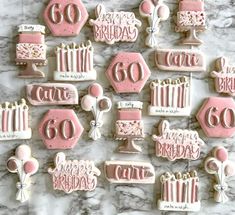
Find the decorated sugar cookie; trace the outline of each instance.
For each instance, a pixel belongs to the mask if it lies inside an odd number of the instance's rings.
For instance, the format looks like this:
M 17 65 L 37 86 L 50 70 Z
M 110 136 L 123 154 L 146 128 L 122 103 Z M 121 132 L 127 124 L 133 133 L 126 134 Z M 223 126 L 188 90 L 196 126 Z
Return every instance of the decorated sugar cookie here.
M 134 140 L 142 140 L 144 137 L 144 126 L 142 118 L 142 113 L 143 103 L 138 101 L 121 101 L 123 102 L 118 102 L 117 109 L 118 107 L 116 126 L 116 140 L 123 140 L 125 141 L 118 149 L 119 152 L 124 153 L 136 153 L 141 152 L 141 148 L 135 144 Z
M 91 128 L 89 132 L 89 137 L 94 140 L 100 139 L 101 135 L 100 128 L 102 127 L 103 123 L 103 113 L 110 111 L 112 104 L 111 100 L 107 97 L 103 95 L 103 90 L 102 86 L 96 83 L 93 84 L 88 87 L 88 94 L 82 98 L 81 105 L 82 109 L 86 111 L 91 111 L 95 119 L 90 122 L 90 124 Z
M 235 175 L 235 170 L 234 163 L 228 160 L 228 152 L 224 147 L 220 146 L 221 147 L 215 147 L 213 153 L 213 157 L 209 157 L 205 162 L 205 170 L 210 174 L 211 174 L 215 175 L 217 184 L 214 185 L 214 189 L 215 191 L 214 196 L 214 200 L 219 203 L 224 203 L 228 201 L 229 199 L 227 196 L 226 192 L 228 189 L 228 185 L 226 182 L 227 178 L 228 178 Z
M 28 99 L 31 104 L 36 106 L 43 105 L 67 105 L 78 104 L 78 94 L 77 90 L 75 86 L 70 84 L 47 83 L 41 83 L 39 84 L 31 84 L 26 86 L 27 96 Z
M 95 189 L 97 185 L 97 177 L 101 174 L 100 170 L 96 167 L 93 161 L 83 160 L 66 160 L 66 157 L 64 153 L 60 152 L 58 153 L 57 153 L 54 160 L 55 168 L 48 168 L 48 173 L 53 176 L 52 177 L 53 186 L 54 190 L 59 190 L 63 191 L 68 194 L 75 191 L 91 191 Z
M 211 97 L 207 99 L 206 99 L 198 112 L 196 116 L 198 121 L 202 128 L 207 137 L 217 137 L 224 138 L 233 136 L 235 132 L 235 103 L 233 99 L 232 98 L 220 97 Z
M 196 50 L 182 49 L 157 49 L 155 55 L 155 61 L 158 68 L 165 71 L 173 71 L 182 72 L 180 71 L 189 72 L 202 72 L 206 71 L 206 63 L 204 54 L 200 51 Z
M 98 41 L 105 42 L 108 44 L 113 44 L 116 42 L 135 42 L 138 36 L 139 31 L 137 27 L 141 27 L 141 22 L 137 19 L 136 18 L 134 13 L 132 12 L 106 12 L 104 5 L 100 4 L 98 4 L 96 8 L 95 15 L 96 13 L 96 20 L 90 19 L 89 23 L 92 27 L 93 25 L 94 37 L 95 41 L 98 42 Z
M 119 183 L 132 184 L 154 184 L 155 182 L 155 171 L 153 166 L 149 163 L 144 162 L 126 161 L 105 161 L 104 167 L 105 175 L 107 179 L 110 183 L 114 183 L 121 184 Z
M 183 44 L 188 45 L 201 45 L 202 41 L 197 37 L 197 32 L 204 31 L 206 28 L 206 21 L 205 23 L 206 18 L 206 14 L 204 10 L 204 0 L 180 0 L 179 3 L 179 11 L 177 14 L 177 22 L 176 31 L 179 32 L 186 32 L 187 34 L 187 38 L 182 41 Z
M 163 80 L 156 80 L 152 82 L 151 82 L 150 86 L 151 92 L 151 103 L 148 108 L 149 115 L 164 116 L 189 116 L 191 111 L 191 79 L 186 77 L 181 77 L 174 80 L 170 79 Z
M 161 187 L 161 197 L 158 201 L 158 206 L 159 210 L 170 211 L 199 211 L 201 206 L 201 204 L 199 198 L 199 179 L 196 171 L 191 171 L 193 172 L 188 172 L 181 174 L 183 173 L 178 172 L 174 174 L 167 172 L 160 177 Z
M 16 183 L 16 188 L 17 186 L 18 191 L 16 195 L 16 200 L 20 201 L 22 203 L 28 200 L 29 198 L 29 189 L 31 184 L 30 181 L 30 176 L 34 174 L 38 171 L 39 166 L 38 162 L 35 158 L 31 156 L 31 150 L 29 146 L 27 145 L 20 145 L 16 150 L 15 155 L 9 158 L 7 162 L 7 170 L 12 173 L 17 173 L 20 181 Z
M 52 32 L 53 36 L 75 36 L 79 34 L 82 28 L 85 24 L 89 16 L 86 9 L 81 0 L 50 0 L 44 12 L 44 20 L 51 32 Z
M 70 149 L 74 147 L 76 145 L 82 134 L 84 129 L 73 109 L 50 109 L 45 115 L 41 121 L 38 128 L 39 132 L 39 134 L 41 137 L 45 145 L 48 149 Z
M 148 19 L 148 20 L 150 27 L 147 28 L 146 31 L 148 33 L 148 37 L 146 39 L 146 45 L 150 47 L 157 47 L 158 44 L 157 39 L 157 35 L 159 32 L 159 25 L 161 21 L 164 21 L 168 19 L 169 17 L 170 12 L 168 7 L 163 2 L 163 0 L 157 0 L 159 1 L 151 0 L 143 0 L 140 5 L 139 9 L 141 16 L 149 18 Z
M 113 58 L 107 70 L 106 71 L 106 75 L 111 84 L 116 92 L 117 93 L 140 93 L 151 74 L 151 72 L 149 68 L 144 59 L 140 53 L 128 52 L 120 52 Z
M 152 138 L 155 142 L 155 146 L 156 154 L 158 157 L 162 157 L 166 158 L 171 161 L 178 159 L 197 160 L 200 156 L 201 146 L 205 144 L 204 143 L 203 141 L 199 136 L 199 135 L 197 131 L 190 130 L 174 129 L 170 129 L 169 121 L 163 120 L 159 126 L 159 135 L 153 135 Z
M 57 68 L 55 72 L 54 73 L 54 80 L 61 81 L 82 81 L 95 80 L 97 75 L 96 76 L 96 72 L 94 68 L 93 60 L 94 50 L 92 45 L 90 41 L 86 42 L 88 43 L 83 43 L 79 45 L 73 43 L 70 45 L 66 45 L 62 44 L 56 48 L 56 62 Z
M 213 71 L 211 74 L 212 77 L 215 78 L 215 87 L 217 92 L 220 93 L 224 93 L 228 94 L 232 96 L 235 96 L 235 64 L 234 66 L 230 66 L 227 58 L 223 57 L 216 59 L 216 71 Z
M 0 105 L 0 140 L 4 140 L 25 139 L 30 139 L 32 135 L 32 133 L 31 129 L 28 124 L 29 112 L 28 114 L 29 109 L 28 105 L 26 103 L 25 99 L 22 99 L 18 102 L 11 103 L 7 102 L 6 102 Z
M 19 77 L 22 78 L 42 78 L 45 76 L 43 72 L 39 71 L 36 66 L 42 66 L 46 65 L 47 62 L 46 57 L 46 49 L 47 47 L 45 43 L 45 27 L 41 25 L 21 25 L 19 26 L 18 27 L 19 36 L 18 38 L 18 42 L 16 46 L 16 64 L 19 65 L 26 65 L 26 69 L 25 70 L 20 72 Z

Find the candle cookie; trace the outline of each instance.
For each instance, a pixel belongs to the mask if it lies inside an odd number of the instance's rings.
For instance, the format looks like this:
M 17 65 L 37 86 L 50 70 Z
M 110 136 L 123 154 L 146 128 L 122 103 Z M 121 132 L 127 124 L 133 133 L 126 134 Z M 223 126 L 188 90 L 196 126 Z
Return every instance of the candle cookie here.
M 98 4 L 95 11 L 96 16 L 96 20 L 90 19 L 89 23 L 92 27 L 93 25 L 94 37 L 95 41 L 97 42 L 102 41 L 100 42 L 105 42 L 110 45 L 115 43 L 116 42 L 135 42 L 138 36 L 139 31 L 137 27 L 141 27 L 141 22 L 137 19 L 136 18 L 134 13 L 132 12 L 106 12 L 104 5 L 100 4 Z
M 206 14 L 204 10 L 204 0 L 180 0 L 179 3 L 179 11 L 177 14 L 177 22 L 176 31 L 179 32 L 185 32 L 188 34 L 186 39 L 182 40 L 182 44 L 187 45 L 201 45 L 202 41 L 197 37 L 197 32 L 203 31 L 206 30 L 206 21 L 205 23 L 206 18 Z
M 215 175 L 217 184 L 214 185 L 214 189 L 215 191 L 214 196 L 214 200 L 219 203 L 224 203 L 228 201 L 229 199 L 227 196 L 226 192 L 228 189 L 228 185 L 226 182 L 227 178 L 228 178 L 235 175 L 235 170 L 234 163 L 228 160 L 228 152 L 224 147 L 220 146 L 219 147 L 215 147 L 213 151 L 213 157 L 210 157 L 206 159 L 205 164 L 205 169 L 207 173 Z
M 97 185 L 97 177 L 101 174 L 100 170 L 96 167 L 93 161 L 83 160 L 66 160 L 66 157 L 64 153 L 60 152 L 58 153 L 57 153 L 54 160 L 55 168 L 49 168 L 48 171 L 49 174 L 52 175 L 53 186 L 54 190 L 58 190 L 63 191 L 68 194 L 74 191 L 91 191 L 95 189 Z
M 196 160 L 200 157 L 201 147 L 203 144 L 204 146 L 204 141 L 200 138 L 198 132 L 196 131 L 190 130 L 174 129 L 170 129 L 170 126 L 168 121 L 165 120 L 160 123 L 159 128 L 159 135 L 153 135 L 152 138 L 155 142 L 155 148 L 156 156 L 161 157 L 167 158 L 168 160 L 173 161 L 177 159 L 181 159 Z
M 140 93 L 151 74 L 151 72 L 149 68 L 144 59 L 140 53 L 128 52 L 120 52 L 114 57 L 106 71 L 106 75 L 111 84 L 116 92 L 117 93 Z
M 86 111 L 91 111 L 95 119 L 90 122 L 91 128 L 89 132 L 89 137 L 95 140 L 99 139 L 101 136 L 100 128 L 102 127 L 103 123 L 103 113 L 110 111 L 112 104 L 111 100 L 107 97 L 103 95 L 103 90 L 102 86 L 96 83 L 93 84 L 88 87 L 88 94 L 82 98 L 81 105 L 82 109 Z
M 111 183 L 115 183 L 120 184 L 120 183 L 131 184 L 154 184 L 155 182 L 155 174 L 154 167 L 149 163 L 143 162 L 123 161 L 105 161 L 104 168 L 105 175 L 107 180 Z
M 150 0 L 145 0 L 143 1 L 142 1 L 139 7 L 140 15 L 148 18 L 148 20 L 150 27 L 147 28 L 146 31 L 148 33 L 148 37 L 146 39 L 146 45 L 153 48 L 153 47 L 157 47 L 158 44 L 157 39 L 157 33 L 158 35 L 160 29 L 159 26 L 161 21 L 164 21 L 168 19 L 169 17 L 170 11 L 168 7 L 168 6 L 163 3 L 163 0 L 156 1 Z
M 197 114 L 196 117 L 203 130 L 207 137 L 217 137 L 224 138 L 233 136 L 235 132 L 235 103 L 233 99 L 231 98 L 213 97 L 209 97 L 211 98 L 206 99 Z
M 39 84 L 31 84 L 26 86 L 26 90 L 27 96 L 28 99 L 31 104 L 36 106 L 43 105 L 69 105 L 78 104 L 78 92 L 75 86 L 70 84 L 47 83 L 41 83 Z
M 148 108 L 148 111 L 149 115 L 162 116 L 189 116 L 191 111 L 191 79 L 186 77 L 181 77 L 174 80 L 170 79 L 162 80 L 158 80 L 158 79 L 152 82 L 151 82 L 150 86 L 151 92 L 151 102 Z
M 200 51 L 196 50 L 180 49 L 157 49 L 156 53 L 155 54 L 155 61 L 157 66 L 160 70 L 169 71 L 173 71 L 182 72 L 180 71 L 189 72 L 205 72 L 206 70 L 206 63 L 204 54 Z
M 87 43 L 83 43 L 79 45 L 74 43 L 70 45 L 64 45 L 63 43 L 59 46 L 57 47 L 55 52 L 56 54 L 56 64 L 57 68 L 55 72 L 54 73 L 54 80 L 61 81 L 82 81 L 95 80 L 97 76 L 96 72 L 94 68 L 93 57 L 94 59 L 94 49 L 91 42 L 89 40 Z
M 38 128 L 39 132 L 39 134 L 43 140 L 43 141 L 45 145 L 48 149 L 69 149 L 73 148 L 76 145 L 82 134 L 84 129 L 73 109 L 50 109 L 45 115 L 41 121 Z
M 25 139 L 30 139 L 32 135 L 32 133 L 31 129 L 28 124 L 29 112 L 28 114 L 29 109 L 28 105 L 26 103 L 25 99 L 22 99 L 18 102 L 11 103 L 7 102 L 6 102 L 0 105 L 0 140 L 4 140 Z
M 211 72 L 211 75 L 214 79 L 215 77 L 215 87 L 217 92 L 220 93 L 224 93 L 228 94 L 232 96 L 235 96 L 235 65 L 233 66 L 229 65 L 228 59 L 224 57 L 223 57 L 216 59 L 216 71 Z
M 47 47 L 45 43 L 45 26 L 39 25 L 19 25 L 18 28 L 19 35 L 18 38 L 18 42 L 16 46 L 16 60 L 15 60 L 17 65 L 26 65 L 26 69 L 25 70 L 20 72 L 19 77 L 22 78 L 42 78 L 45 76 L 43 72 L 39 71 L 36 66 L 41 66 L 46 65 L 47 62 L 46 57 L 46 49 Z
M 161 199 L 158 200 L 158 206 L 159 210 L 170 211 L 190 211 L 195 212 L 200 210 L 201 204 L 199 198 L 199 179 L 196 171 L 191 171 L 193 172 L 188 172 L 181 174 L 183 173 L 178 172 L 174 174 L 167 172 L 160 177 L 161 189 Z
M 16 183 L 16 188 L 17 186 L 18 191 L 16 195 L 16 200 L 20 201 L 22 203 L 28 200 L 29 198 L 29 189 L 31 184 L 30 181 L 30 176 L 34 174 L 38 171 L 39 165 L 37 160 L 31 156 L 31 150 L 29 146 L 27 145 L 20 145 L 16 150 L 15 155 L 9 158 L 7 162 L 7 170 L 12 173 L 17 173 L 20 181 Z
M 44 14 L 44 20 L 51 32 L 53 36 L 75 36 L 79 34 L 82 28 L 85 24 L 89 16 L 87 11 L 81 0 L 50 0 L 50 1 L 45 9 Z
M 142 113 L 143 103 L 138 101 L 121 101 L 123 102 L 118 102 L 117 107 L 118 108 L 116 126 L 116 140 L 124 140 L 125 142 L 118 149 L 119 152 L 124 153 L 136 153 L 141 152 L 141 148 L 135 144 L 134 140 L 142 140 L 144 137 L 144 124 L 142 118 Z

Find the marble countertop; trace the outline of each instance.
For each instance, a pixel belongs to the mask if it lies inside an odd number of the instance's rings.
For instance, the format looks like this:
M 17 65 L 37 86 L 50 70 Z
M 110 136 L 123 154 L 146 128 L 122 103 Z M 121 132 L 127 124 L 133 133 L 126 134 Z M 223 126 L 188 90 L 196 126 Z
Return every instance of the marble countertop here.
M 103 117 L 106 123 L 102 129 L 103 137 L 97 141 L 88 140 L 89 122 L 92 118 L 91 113 L 82 111 L 80 106 L 73 107 L 85 129 L 84 133 L 75 148 L 65 152 L 69 159 L 93 159 L 102 172 L 98 180 L 98 185 L 96 190 L 92 192 L 74 192 L 69 195 L 52 189 L 51 177 L 47 172 L 47 168 L 53 165 L 53 159 L 56 151 L 47 150 L 37 132 L 37 126 L 41 118 L 50 107 L 30 107 L 31 120 L 30 124 L 33 129 L 33 138 L 26 141 L 3 141 L 0 145 L 0 214 L 64 215 L 62 214 L 75 215 L 146 215 L 169 214 L 181 214 L 177 212 L 160 212 L 157 208 L 156 202 L 160 195 L 159 176 L 166 171 L 183 171 L 197 169 L 200 179 L 200 196 L 202 205 L 201 211 L 195 214 L 231 215 L 235 213 L 235 177 L 229 178 L 229 189 L 228 194 L 230 201 L 224 204 L 218 204 L 213 201 L 213 189 L 212 185 L 214 177 L 205 173 L 203 166 L 204 159 L 214 146 L 223 145 L 230 151 L 229 158 L 235 162 L 235 138 L 220 139 L 206 138 L 194 116 L 205 98 L 219 95 L 215 92 L 213 79 L 208 75 L 214 66 L 213 62 L 217 57 L 226 56 L 230 58 L 230 62 L 235 64 L 235 4 L 234 0 L 206 0 L 207 21 L 208 29 L 199 36 L 205 43 L 199 48 L 206 54 L 207 62 L 207 72 L 201 73 L 193 73 L 193 94 L 192 115 L 188 117 L 168 117 L 172 127 L 196 129 L 206 144 L 202 149 L 201 158 L 195 161 L 189 162 L 181 160 L 172 162 L 156 157 L 154 153 L 154 145 L 151 139 L 152 133 L 156 133 L 158 121 L 166 117 L 148 117 L 147 108 L 150 98 L 149 82 L 157 78 L 175 77 L 177 73 L 160 72 L 154 64 L 154 50 L 146 47 L 144 43 L 146 32 L 147 20 L 139 16 L 138 7 L 141 0 L 124 0 L 120 1 L 108 0 L 83 0 L 90 16 L 94 18 L 94 8 L 99 3 L 104 3 L 108 11 L 116 10 L 133 11 L 139 19 L 143 22 L 137 42 L 133 43 L 119 43 L 112 46 L 101 43 L 93 43 L 95 50 L 94 64 L 98 74 L 97 82 L 102 84 L 105 89 L 105 95 L 110 97 L 114 103 L 121 100 L 139 100 L 144 102 L 144 121 L 146 138 L 138 143 L 142 147 L 143 153 L 135 155 L 125 155 L 116 153 L 115 150 L 120 142 L 114 140 L 114 136 L 115 108 Z M 1 27 L 0 32 L 0 98 L 1 102 L 18 100 L 25 95 L 25 85 L 36 82 L 41 80 L 24 80 L 17 77 L 20 68 L 14 65 L 17 30 L 16 26 L 23 23 L 38 24 L 43 24 L 42 13 L 49 0 L 2 0 L 0 10 Z M 118 51 L 137 51 L 142 53 L 152 72 L 151 77 L 142 91 L 139 95 L 117 95 L 109 83 L 104 74 L 112 58 Z M 119 159 L 150 162 L 154 165 L 156 173 L 156 185 L 121 185 L 109 184 L 103 176 L 103 161 Z M 40 166 L 39 172 L 32 177 L 31 198 L 27 203 L 21 204 L 15 200 L 17 176 L 8 172 L 5 165 L 7 159 L 14 153 L 14 148 L 23 143 L 30 144 L 34 156 L 39 160 Z M 48 65 L 42 69 L 46 74 L 46 79 L 41 81 L 45 82 L 52 80 L 52 74 L 55 68 L 54 47 L 60 43 L 74 41 L 78 43 L 88 40 L 93 40 L 92 29 L 87 23 L 78 36 L 71 38 L 54 38 L 47 31 L 46 42 L 48 49 Z M 174 32 L 178 2 L 174 0 L 166 0 L 165 3 L 169 6 L 171 14 L 170 19 L 162 24 L 158 39 L 160 48 L 180 47 L 178 43 L 182 34 Z M 76 83 L 80 98 L 87 93 L 87 87 L 90 82 Z

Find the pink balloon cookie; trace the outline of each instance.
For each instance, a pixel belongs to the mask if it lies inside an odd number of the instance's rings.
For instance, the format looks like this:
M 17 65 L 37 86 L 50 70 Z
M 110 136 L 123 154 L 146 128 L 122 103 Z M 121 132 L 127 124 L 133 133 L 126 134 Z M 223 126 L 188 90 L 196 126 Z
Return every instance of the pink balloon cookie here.
M 173 161 L 177 159 L 181 159 L 196 160 L 200 157 L 201 146 L 204 145 L 204 141 L 200 138 L 197 131 L 188 130 L 176 129 L 170 129 L 169 121 L 163 120 L 159 126 L 159 131 L 160 135 L 153 135 L 152 138 L 155 142 L 156 155 L 159 157 L 163 157 L 169 159 L 167 160 Z
M 119 147 L 118 151 L 122 153 L 136 153 L 141 152 L 141 148 L 135 144 L 134 140 L 142 140 L 144 137 L 144 126 L 142 118 L 142 113 L 143 103 L 138 101 L 121 101 L 123 102 L 118 102 L 118 109 L 116 125 L 116 140 L 125 140 L 124 144 Z
M 199 178 L 196 171 L 192 171 L 181 174 L 183 173 L 178 172 L 174 174 L 172 174 L 168 172 L 164 173 L 160 178 L 161 186 L 161 197 L 158 201 L 158 206 L 159 210 L 168 211 L 190 211 L 195 212 L 200 210 L 201 206 L 201 204 L 199 198 Z
M 54 190 L 59 190 L 63 191 L 68 194 L 74 191 L 92 191 L 96 188 L 97 184 L 97 178 L 101 173 L 99 169 L 95 166 L 93 161 L 83 160 L 66 160 L 66 157 L 64 153 L 60 152 L 58 153 L 57 153 L 54 160 L 55 166 L 55 168 L 49 168 L 48 171 L 49 174 L 52 175 L 53 186 Z
M 188 78 L 184 76 L 173 80 L 172 79 L 160 80 L 156 80 L 152 82 L 151 82 L 150 86 L 151 92 L 151 102 L 148 108 L 148 111 L 149 115 L 162 116 L 189 116 L 191 111 L 191 79 Z
M 41 105 L 67 105 L 78 104 L 78 94 L 77 90 L 75 86 L 70 84 L 47 83 L 42 83 L 40 84 L 31 84 L 26 86 L 27 96 L 28 99 L 31 104 L 36 106 Z
M 179 11 L 177 14 L 177 22 L 176 31 L 179 32 L 187 32 L 187 38 L 182 41 L 183 44 L 188 45 L 201 45 L 202 41 L 197 37 L 196 33 L 202 31 L 206 30 L 206 24 L 205 19 L 206 21 L 206 15 L 204 9 L 204 0 L 180 0 L 179 3 Z
M 140 53 L 128 52 L 120 52 L 114 57 L 106 71 L 106 75 L 110 82 L 113 87 L 117 93 L 139 93 L 142 89 L 149 78 L 151 74 L 151 72 L 149 68 L 144 59 Z
M 96 20 L 90 19 L 89 23 L 92 27 L 93 25 L 94 37 L 95 41 L 98 42 L 98 41 L 105 42 L 108 44 L 113 44 L 116 42 L 135 42 L 138 36 L 138 28 L 135 26 L 141 26 L 141 22 L 137 19 L 136 18 L 134 13 L 132 12 L 106 12 L 104 5 L 100 4 L 98 4 L 96 8 L 95 15 L 96 13 Z
M 28 124 L 29 112 L 28 114 L 29 109 L 28 105 L 26 103 L 25 99 L 22 99 L 18 102 L 11 103 L 7 102 L 4 102 L 6 103 L 0 105 L 0 140 L 4 140 L 25 139 L 30 139 L 32 135 L 32 131 Z
M 196 115 L 197 119 L 206 135 L 209 137 L 217 137 L 224 138 L 233 136 L 235 132 L 235 104 L 233 99 L 232 98 L 210 97 L 204 101 L 204 103 Z
M 211 174 L 215 175 L 217 183 L 217 184 L 214 185 L 215 194 L 214 192 L 214 199 L 216 202 L 223 203 L 227 202 L 229 199 L 227 196 L 226 192 L 228 189 L 228 184 L 226 183 L 226 179 L 230 177 L 235 175 L 235 164 L 228 160 L 228 152 L 224 147 L 220 146 L 221 147 L 215 147 L 213 153 L 213 157 L 209 157 L 205 162 L 205 170 L 210 174 Z
M 169 17 L 170 11 L 168 7 L 168 6 L 163 3 L 163 0 L 158 1 L 148 0 L 143 0 L 140 5 L 139 8 L 139 9 L 141 16 L 149 18 L 148 19 L 148 20 L 150 27 L 147 28 L 146 31 L 148 33 L 148 37 L 146 39 L 146 45 L 150 47 L 157 47 L 158 44 L 157 39 L 157 35 L 159 32 L 159 25 L 161 21 L 164 21 L 168 19 Z
M 223 57 L 216 59 L 216 71 L 211 72 L 211 75 L 214 79 L 215 77 L 215 87 L 217 92 L 220 93 L 224 93 L 228 94 L 232 96 L 235 96 L 235 66 L 230 66 L 227 58 Z
M 79 34 L 82 28 L 85 24 L 89 16 L 86 9 L 83 4 L 81 0 L 50 0 L 50 1 L 46 8 L 44 12 L 44 20 L 54 36 L 75 36 Z
M 95 70 L 94 67 L 93 61 L 94 53 L 94 49 L 90 41 L 86 42 L 88 43 L 77 44 L 73 43 L 71 45 L 67 45 L 61 44 L 62 45 L 56 47 L 56 63 L 57 67 L 55 72 L 54 73 L 54 80 L 61 81 L 82 81 L 95 80 L 97 75 Z
M 31 156 L 31 150 L 29 146 L 27 145 L 20 145 L 16 150 L 15 155 L 9 158 L 7 162 L 7 170 L 12 173 L 17 173 L 19 177 L 20 181 L 21 182 L 17 182 L 16 186 L 18 190 L 17 194 L 16 195 L 16 200 L 20 201 L 22 203 L 28 200 L 29 198 L 29 188 L 31 183 L 30 182 L 30 176 L 34 174 L 38 171 L 39 165 L 37 160 Z
M 41 66 L 46 65 L 47 62 L 46 57 L 46 50 L 47 46 L 45 44 L 45 26 L 39 25 L 21 25 L 19 26 L 18 27 L 19 36 L 18 38 L 18 42 L 16 46 L 16 60 L 15 60 L 17 65 L 26 65 L 26 69 L 25 70 L 20 72 L 19 77 L 22 78 L 42 78 L 45 76 L 43 72 L 39 71 L 36 66 Z
M 103 90 L 102 86 L 96 83 L 93 84 L 88 87 L 88 94 L 82 98 L 81 105 L 82 109 L 86 111 L 91 111 L 95 119 L 90 122 L 91 128 L 89 132 L 89 137 L 95 140 L 99 139 L 101 136 L 100 128 L 102 127 L 103 123 L 103 113 L 110 111 L 112 104 L 111 100 L 107 97 L 103 95 Z
M 149 163 L 143 162 L 123 161 L 105 161 L 104 168 L 105 175 L 107 180 L 112 183 L 121 184 L 119 183 L 132 184 L 154 184 L 155 182 L 155 171 L 153 166 Z
M 39 133 L 45 145 L 48 149 L 70 149 L 74 147 L 77 143 L 84 129 L 82 125 L 81 125 L 77 116 L 74 111 L 75 110 L 69 109 L 50 109 L 45 115 L 41 121 L 39 125 Z

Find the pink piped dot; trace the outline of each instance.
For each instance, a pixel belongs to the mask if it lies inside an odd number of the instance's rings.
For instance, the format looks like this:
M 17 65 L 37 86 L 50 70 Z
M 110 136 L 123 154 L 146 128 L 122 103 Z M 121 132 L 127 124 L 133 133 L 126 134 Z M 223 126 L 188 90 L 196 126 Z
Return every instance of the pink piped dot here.
M 218 147 L 215 151 L 215 156 L 219 161 L 223 162 L 227 160 L 228 158 L 228 154 L 227 150 L 223 147 Z
M 103 90 L 102 86 L 96 83 L 94 84 L 93 84 L 89 87 L 88 91 L 91 96 L 95 97 L 99 97 L 103 95 Z
M 153 10 L 152 5 L 149 1 L 145 1 L 143 2 L 142 2 L 140 6 L 140 10 L 143 14 L 148 15 L 150 15 L 152 12 L 152 8 Z
M 36 172 L 38 167 L 37 163 L 33 160 L 29 160 L 31 161 L 27 161 L 24 165 L 24 169 L 25 173 L 30 174 L 32 174 Z

